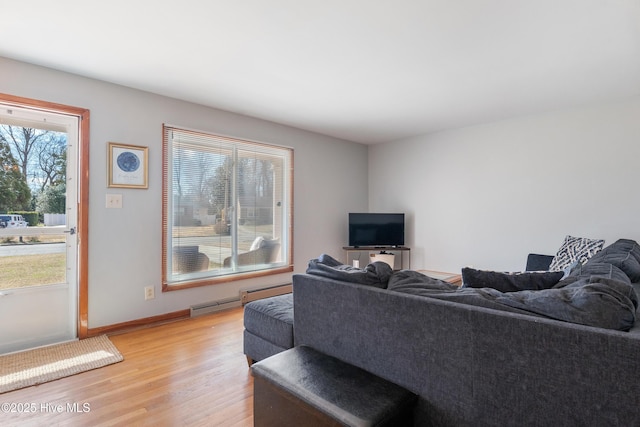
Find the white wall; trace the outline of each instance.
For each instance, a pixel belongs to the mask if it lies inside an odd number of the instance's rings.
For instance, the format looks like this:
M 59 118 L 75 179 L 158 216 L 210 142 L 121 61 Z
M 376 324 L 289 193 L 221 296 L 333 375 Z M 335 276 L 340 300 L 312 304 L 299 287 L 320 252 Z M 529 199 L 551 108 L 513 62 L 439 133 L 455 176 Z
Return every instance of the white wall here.
M 0 92 L 13 95 L 90 109 L 90 143 L 89 270 L 89 329 L 186 309 L 192 304 L 236 296 L 241 288 L 281 283 L 291 280 L 289 274 L 192 289 L 161 293 L 161 255 L 162 123 L 287 146 L 294 148 L 294 252 L 295 272 L 305 272 L 308 260 L 324 252 L 341 256 L 341 248 L 346 242 L 347 212 L 367 209 L 367 147 L 248 117 L 196 105 L 58 71 L 0 58 Z M 109 141 L 149 146 L 149 190 L 107 189 L 106 182 L 107 145 Z M 123 194 L 123 209 L 105 209 L 105 196 L 108 192 Z M 144 301 L 143 287 L 155 285 L 156 296 L 155 300 Z
M 407 245 L 412 247 L 412 267 L 450 271 L 469 265 L 479 268 L 514 271 L 523 270 L 528 252 L 555 254 L 566 235 L 606 239 L 607 245 L 619 238 L 629 238 L 640 241 L 640 200 L 638 196 L 640 147 L 640 97 L 614 103 L 517 118 L 500 122 L 437 133 L 371 147 L 369 151 L 369 206 L 371 211 L 403 211 L 408 214 Z

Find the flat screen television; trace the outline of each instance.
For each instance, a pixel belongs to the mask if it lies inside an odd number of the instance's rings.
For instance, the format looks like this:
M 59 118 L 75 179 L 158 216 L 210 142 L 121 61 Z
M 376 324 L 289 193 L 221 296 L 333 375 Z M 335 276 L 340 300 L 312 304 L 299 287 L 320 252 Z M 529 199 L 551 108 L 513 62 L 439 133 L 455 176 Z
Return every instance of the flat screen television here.
M 404 230 L 405 226 L 404 213 L 349 213 L 349 246 L 354 247 L 395 247 L 404 245 Z

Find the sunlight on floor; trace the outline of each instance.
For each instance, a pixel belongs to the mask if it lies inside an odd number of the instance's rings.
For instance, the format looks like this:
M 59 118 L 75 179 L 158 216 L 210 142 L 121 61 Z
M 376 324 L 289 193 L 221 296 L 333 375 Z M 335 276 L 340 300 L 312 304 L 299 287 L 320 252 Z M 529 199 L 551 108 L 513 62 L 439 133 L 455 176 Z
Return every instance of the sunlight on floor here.
M 38 366 L 9 374 L 8 375 L 0 376 L 0 385 L 8 385 L 15 382 L 23 381 L 45 374 L 50 374 L 58 371 L 62 371 L 70 369 L 74 367 L 84 365 L 104 359 L 113 357 L 115 355 L 106 351 L 101 350 L 95 352 L 84 354 L 80 356 L 70 358 Z

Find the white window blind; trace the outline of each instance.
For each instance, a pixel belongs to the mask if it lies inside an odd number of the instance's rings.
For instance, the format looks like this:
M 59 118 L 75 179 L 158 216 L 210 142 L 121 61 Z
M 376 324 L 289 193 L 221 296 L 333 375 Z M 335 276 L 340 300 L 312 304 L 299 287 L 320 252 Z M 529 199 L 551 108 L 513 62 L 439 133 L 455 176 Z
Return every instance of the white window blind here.
M 291 271 L 292 211 L 292 149 L 182 129 L 165 125 L 163 135 L 163 229 L 163 282 L 166 288 L 183 285 L 206 284 L 259 274 L 280 273 L 283 268 Z

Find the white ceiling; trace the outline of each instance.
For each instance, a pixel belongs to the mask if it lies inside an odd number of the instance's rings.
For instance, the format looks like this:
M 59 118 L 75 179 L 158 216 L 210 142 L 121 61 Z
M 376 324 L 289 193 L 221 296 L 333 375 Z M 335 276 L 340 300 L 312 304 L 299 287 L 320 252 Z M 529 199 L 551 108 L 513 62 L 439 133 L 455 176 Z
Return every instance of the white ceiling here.
M 378 143 L 439 130 L 498 120 L 510 117 L 640 95 L 640 0 L 163 0 L 113 0 L 98 2 L 82 0 L 0 0 L 0 56 L 37 64 L 362 143 Z

